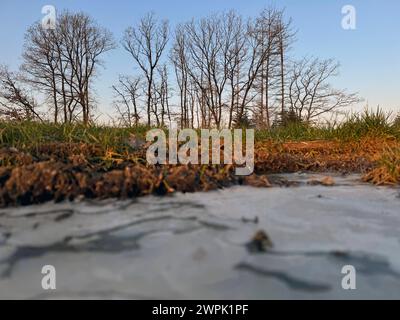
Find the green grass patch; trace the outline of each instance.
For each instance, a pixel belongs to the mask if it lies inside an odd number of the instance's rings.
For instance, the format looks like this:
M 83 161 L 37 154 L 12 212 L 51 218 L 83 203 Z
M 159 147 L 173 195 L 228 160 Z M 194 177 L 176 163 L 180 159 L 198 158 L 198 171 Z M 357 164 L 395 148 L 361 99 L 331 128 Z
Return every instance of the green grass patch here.
M 133 133 L 138 136 L 144 137 L 148 129 L 147 127 L 143 126 L 134 129 L 130 128 L 123 128 L 103 126 L 93 126 L 87 127 L 81 124 L 59 124 L 31 122 L 0 122 L 0 143 L 2 147 L 14 147 L 23 150 L 47 143 L 79 143 L 96 144 L 105 148 L 109 148 L 120 149 L 126 147 L 129 135 Z
M 63 124 L 43 123 L 26 121 L 22 122 L 8 122 L 0 121 L 0 147 L 14 147 L 21 150 L 30 149 L 42 144 L 51 143 L 79 143 L 96 144 L 106 149 L 111 148 L 117 152 L 126 150 L 128 146 L 127 142 L 131 133 L 143 139 L 150 127 L 142 126 L 135 128 L 126 128 L 95 125 L 87 127 L 81 124 Z M 282 141 L 329 140 L 340 140 L 347 141 L 356 140 L 366 136 L 389 137 L 400 139 L 400 116 L 391 121 L 390 114 L 384 112 L 379 108 L 375 111 L 367 110 L 358 114 L 349 115 L 346 120 L 338 124 L 311 125 L 306 123 L 289 123 L 284 126 L 278 126 L 268 130 L 264 129 L 256 130 L 255 137 L 257 141 L 267 140 Z

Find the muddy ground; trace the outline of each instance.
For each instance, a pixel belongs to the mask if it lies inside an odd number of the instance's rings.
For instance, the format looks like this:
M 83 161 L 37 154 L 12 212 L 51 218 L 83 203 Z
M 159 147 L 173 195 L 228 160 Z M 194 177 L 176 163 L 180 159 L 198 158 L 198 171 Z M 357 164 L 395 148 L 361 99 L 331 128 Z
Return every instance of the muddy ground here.
M 248 177 L 235 176 L 233 165 L 214 166 L 210 165 L 147 165 L 145 158 L 146 149 L 130 150 L 119 153 L 96 144 L 58 143 L 42 144 L 22 151 L 14 148 L 4 148 L 0 150 L 0 206 L 26 205 L 42 203 L 53 200 L 57 202 L 78 199 L 128 198 L 152 194 L 163 195 L 177 191 L 184 192 L 206 191 L 218 189 L 234 185 L 249 185 L 259 187 L 269 187 L 280 182 L 270 181 L 267 175 L 272 173 L 309 172 L 361 173 L 365 180 L 378 184 L 395 184 L 399 182 L 395 176 L 379 165 L 382 155 L 389 149 L 398 148 L 400 144 L 396 139 L 368 138 L 357 141 L 350 142 L 330 141 L 314 141 L 278 143 L 273 141 L 256 142 L 255 153 L 255 173 Z

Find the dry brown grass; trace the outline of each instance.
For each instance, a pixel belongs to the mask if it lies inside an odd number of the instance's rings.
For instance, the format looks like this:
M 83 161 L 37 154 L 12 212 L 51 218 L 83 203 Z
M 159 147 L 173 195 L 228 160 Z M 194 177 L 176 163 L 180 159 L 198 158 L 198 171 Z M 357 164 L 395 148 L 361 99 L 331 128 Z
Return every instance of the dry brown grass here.
M 86 198 L 131 197 L 149 194 L 164 194 L 177 191 L 190 192 L 215 189 L 235 184 L 244 184 L 262 187 L 271 186 L 266 174 L 275 173 L 304 171 L 319 172 L 325 171 L 348 173 L 353 172 L 362 173 L 365 181 L 380 185 L 392 185 L 400 183 L 400 142 L 392 138 L 363 138 L 358 141 L 345 142 L 324 140 L 280 143 L 267 140 L 256 143 L 255 158 L 255 174 L 249 177 L 238 177 L 234 175 L 234 165 L 191 165 L 187 166 L 181 165 L 149 166 L 145 160 L 145 149 L 119 153 L 110 148 L 104 149 L 94 144 L 74 143 L 43 144 L 23 153 L 10 147 L 0 150 L 0 206 L 39 203 L 51 200 L 61 201 L 67 199 Z

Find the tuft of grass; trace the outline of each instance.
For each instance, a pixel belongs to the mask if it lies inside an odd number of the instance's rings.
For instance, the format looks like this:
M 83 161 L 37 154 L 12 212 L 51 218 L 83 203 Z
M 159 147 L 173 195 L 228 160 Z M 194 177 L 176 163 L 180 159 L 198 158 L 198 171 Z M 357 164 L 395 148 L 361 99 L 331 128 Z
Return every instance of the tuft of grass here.
M 364 137 L 392 137 L 400 139 L 400 115 L 392 122 L 390 121 L 391 113 L 385 113 L 382 109 L 378 108 L 375 110 L 365 109 L 362 113 L 358 113 L 347 116 L 345 120 L 340 123 L 336 124 L 327 123 L 323 125 L 314 125 L 303 122 L 297 122 L 289 123 L 284 126 L 278 126 L 268 130 L 260 130 L 256 132 L 256 140 L 270 139 L 279 141 L 323 140 L 335 140 L 348 141 L 359 140 Z
M 364 176 L 363 179 L 368 182 L 371 182 L 378 185 L 395 185 L 400 183 L 400 147 L 395 147 L 391 148 L 387 147 L 383 152 L 379 160 L 378 159 L 376 168 L 371 171 Z
M 338 127 L 336 133 L 339 138 L 345 140 L 358 139 L 365 136 L 372 137 L 384 137 L 393 136 L 399 138 L 400 136 L 398 128 L 390 122 L 391 113 L 385 113 L 382 109 L 378 108 L 375 110 L 365 109 L 363 113 L 354 114 L 350 116 L 342 123 Z

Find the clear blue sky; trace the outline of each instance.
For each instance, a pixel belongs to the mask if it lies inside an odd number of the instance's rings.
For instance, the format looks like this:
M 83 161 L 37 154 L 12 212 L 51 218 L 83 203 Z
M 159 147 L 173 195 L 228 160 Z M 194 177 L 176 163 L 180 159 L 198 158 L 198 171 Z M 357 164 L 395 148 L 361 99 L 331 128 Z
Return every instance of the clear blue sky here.
M 334 58 L 341 62 L 341 74 L 334 84 L 339 87 L 359 92 L 368 102 L 370 107 L 380 106 L 386 109 L 400 111 L 400 0 L 283 0 L 271 2 L 277 7 L 286 8 L 287 15 L 293 18 L 294 26 L 298 29 L 297 40 L 293 48 L 293 54 L 299 57 L 309 55 L 325 58 Z M 42 18 L 41 9 L 43 5 L 53 5 L 59 10 L 83 11 L 89 14 L 101 24 L 113 32 L 115 37 L 119 41 L 126 27 L 136 23 L 146 12 L 153 11 L 160 17 L 169 19 L 172 25 L 197 17 L 224 10 L 234 9 L 246 16 L 254 16 L 272 1 L 264 0 L 118 0 L 111 1 L 97 0 L 48 0 L 44 1 L 30 0 L 0 0 L 0 62 L 15 68 L 19 66 L 24 33 L 28 26 Z M 104 113 L 111 113 L 112 93 L 110 87 L 115 81 L 119 73 L 130 73 L 133 67 L 130 57 L 120 48 L 105 56 L 106 68 L 96 82 L 96 89 L 99 99 L 99 110 Z M 348 31 L 341 29 L 341 8 L 349 3 L 357 9 L 357 29 Z

